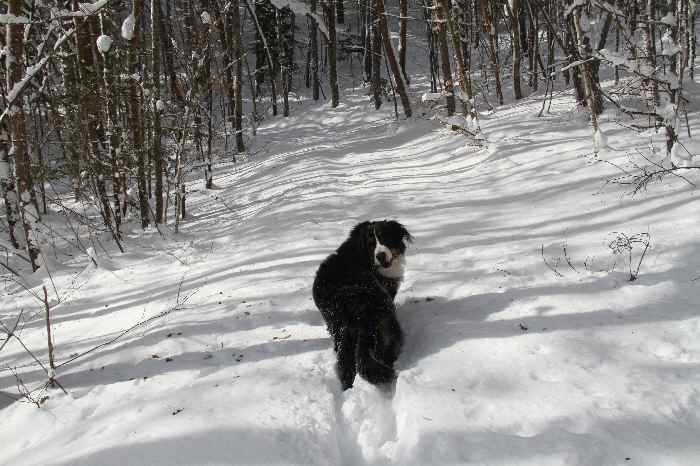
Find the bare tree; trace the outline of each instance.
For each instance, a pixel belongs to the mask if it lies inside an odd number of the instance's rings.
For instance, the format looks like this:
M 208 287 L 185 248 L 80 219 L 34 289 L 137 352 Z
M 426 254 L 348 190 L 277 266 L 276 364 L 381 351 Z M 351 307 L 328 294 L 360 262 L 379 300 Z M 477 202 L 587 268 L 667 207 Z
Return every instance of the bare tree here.
M 336 27 L 335 0 L 326 0 L 326 18 L 328 30 L 328 51 L 329 73 L 329 79 L 330 83 L 332 107 L 337 107 L 339 104 L 339 93 L 337 73 L 337 50 Z
M 160 93 L 161 66 L 160 59 L 160 33 L 161 11 L 160 0 L 151 0 L 151 45 L 152 49 L 151 64 L 151 84 L 150 88 L 151 94 L 151 112 L 153 128 L 151 154 L 151 159 L 153 160 L 155 175 L 155 223 L 165 223 L 164 192 L 163 178 L 165 169 L 163 161 L 163 155 L 161 143 L 162 134 L 161 121 L 161 113 L 164 104 L 161 100 Z
M 443 93 L 446 99 L 447 112 L 450 116 L 454 114 L 455 110 L 455 102 L 452 73 L 451 69 L 446 27 L 446 0 L 435 0 L 435 17 L 436 27 L 442 72 L 443 84 Z
M 5 187 L 5 200 L 9 201 L 8 220 L 14 219 L 16 201 L 19 205 L 19 215 L 24 231 L 24 238 L 33 270 L 38 270 L 38 262 L 39 250 L 35 234 L 34 223 L 38 220 L 39 214 L 33 201 L 35 201 L 30 158 L 27 148 L 27 132 L 25 122 L 25 116 L 21 94 L 10 96 L 8 104 L 13 109 L 10 113 L 9 122 L 11 141 L 11 150 L 2 157 L 6 165 L 3 171 L 10 169 L 12 164 L 9 153 L 13 154 L 16 177 L 16 195 L 11 192 L 11 176 L 1 176 L 7 180 Z M 23 37 L 24 25 L 20 23 L 11 23 L 6 25 L 7 31 L 7 52 L 8 56 L 6 60 L 7 88 L 10 92 L 22 81 L 25 71 L 25 59 Z M 8 13 L 20 17 L 22 13 L 22 0 L 10 0 L 8 4 Z
M 521 81 L 520 69 L 521 65 L 521 48 L 520 44 L 521 36 L 520 29 L 522 5 L 520 0 L 512 0 L 511 6 L 509 7 L 510 11 L 512 46 L 512 53 L 513 85 L 514 97 L 516 100 L 522 98 Z M 529 52 L 532 56 L 533 52 L 532 48 L 530 45 Z M 507 2 L 505 6 L 509 6 Z
M 384 0 L 377 0 L 377 11 L 380 33 L 383 40 L 385 54 L 389 63 L 394 79 L 395 84 L 401 100 L 404 113 L 407 118 L 411 116 L 412 112 L 408 95 L 407 86 L 397 60 L 388 29 L 384 4 Z

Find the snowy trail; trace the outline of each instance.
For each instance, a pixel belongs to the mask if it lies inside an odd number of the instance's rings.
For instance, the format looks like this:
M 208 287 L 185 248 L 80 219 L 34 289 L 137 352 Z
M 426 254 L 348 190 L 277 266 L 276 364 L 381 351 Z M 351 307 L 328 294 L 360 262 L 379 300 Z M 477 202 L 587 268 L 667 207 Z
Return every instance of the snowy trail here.
M 696 192 L 673 178 L 634 198 L 607 181 L 617 170 L 594 159 L 584 114 L 573 112 L 569 96 L 556 97 L 551 115 L 537 119 L 540 103 L 533 99 L 502 108 L 481 121 L 488 144 L 482 149 L 422 118 L 396 124 L 388 108 L 368 115 L 363 96 L 349 94 L 338 109 L 307 104 L 291 119 L 276 119 L 259 129 L 259 139 L 268 143 L 253 157 L 215 173 L 217 189 L 188 196 L 190 215 L 180 235 L 164 240 L 133 228 L 128 254 L 101 258 L 97 269 L 81 257 L 69 268 L 54 271 L 58 290 L 67 297 L 54 314 L 57 358 L 63 362 L 144 318 L 177 306 L 178 310 L 106 347 L 59 369 L 58 374 L 70 396 L 54 391 L 42 410 L 1 398 L 0 437 L 10 440 L 0 454 L 0 464 L 26 465 L 193 464 L 416 465 L 700 465 L 700 350 L 697 305 L 700 300 L 698 222 L 700 207 Z M 383 393 L 359 379 L 353 389 L 342 393 L 334 375 L 332 346 L 309 294 L 315 268 L 360 219 L 399 218 L 417 239 L 408 254 L 408 277 L 397 298 L 407 345 L 397 364 L 399 376 L 393 393 Z M 628 283 L 624 258 L 612 255 L 607 245 L 616 232 L 649 232 L 653 240 L 637 281 Z M 38 313 L 26 326 L 22 336 L 44 359 L 42 321 Z M 609 140 L 619 147 L 647 144 L 602 117 Z M 21 366 L 30 363 L 18 348 L 7 346 L 2 365 Z M 3 316 L 18 306 L 34 306 L 25 295 L 0 306 Z M 0 372 L 0 391 L 9 392 L 16 380 L 8 371 Z M 27 385 L 42 379 L 41 371 L 24 369 L 22 375 Z M 608 151 L 600 157 L 623 164 L 626 154 Z

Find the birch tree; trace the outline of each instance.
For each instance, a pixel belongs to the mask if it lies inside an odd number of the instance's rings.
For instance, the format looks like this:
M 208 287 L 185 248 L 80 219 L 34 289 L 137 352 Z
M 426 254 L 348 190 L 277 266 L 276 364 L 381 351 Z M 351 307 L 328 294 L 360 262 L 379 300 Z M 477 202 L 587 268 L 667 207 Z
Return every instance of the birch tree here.
M 38 261 L 39 251 L 34 225 L 39 215 L 34 203 L 35 197 L 32 177 L 31 163 L 27 147 L 27 132 L 21 92 L 16 92 L 16 87 L 23 79 L 25 72 L 25 58 L 23 38 L 24 25 L 20 21 L 7 23 L 6 67 L 8 99 L 10 138 L 10 149 L 3 154 L 0 146 L 0 179 L 5 179 L 4 196 L 7 205 L 8 223 L 14 222 L 11 228 L 11 236 L 15 245 L 14 229 L 17 220 L 21 220 L 26 248 L 33 271 L 39 268 Z M 22 17 L 22 0 L 8 0 L 8 14 L 17 17 Z M 14 164 L 16 185 L 13 190 L 13 178 L 10 173 L 14 158 Z M 3 133 L 0 138 L 8 139 Z M 19 219 L 15 216 L 18 210 Z M 6 132 L 1 127 L 0 132 Z

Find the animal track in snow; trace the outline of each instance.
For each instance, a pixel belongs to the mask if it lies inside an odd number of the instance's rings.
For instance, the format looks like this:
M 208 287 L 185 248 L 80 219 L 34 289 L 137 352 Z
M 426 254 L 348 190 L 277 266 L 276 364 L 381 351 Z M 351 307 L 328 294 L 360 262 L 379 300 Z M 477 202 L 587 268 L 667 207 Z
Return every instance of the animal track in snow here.
M 374 464 L 381 463 L 394 458 L 397 435 L 396 413 L 393 406 L 392 394 L 373 386 L 358 378 L 353 388 L 341 393 L 341 411 L 348 435 L 351 435 L 360 451 L 363 460 L 368 464 Z

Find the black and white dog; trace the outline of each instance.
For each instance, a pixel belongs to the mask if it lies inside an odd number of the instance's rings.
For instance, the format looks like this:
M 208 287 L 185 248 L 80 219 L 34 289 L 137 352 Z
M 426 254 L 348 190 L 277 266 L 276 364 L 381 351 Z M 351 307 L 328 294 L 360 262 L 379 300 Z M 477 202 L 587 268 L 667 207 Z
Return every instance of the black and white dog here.
M 371 384 L 381 384 L 393 381 L 396 376 L 393 365 L 399 355 L 403 342 L 403 335 L 395 314 L 394 298 L 402 281 L 404 273 L 406 242 L 412 242 L 412 237 L 402 224 L 385 220 L 374 222 L 366 221 L 355 226 L 344 243 L 319 266 L 313 285 L 313 298 L 325 321 L 337 354 L 337 371 L 343 390 L 352 387 L 357 372 Z

